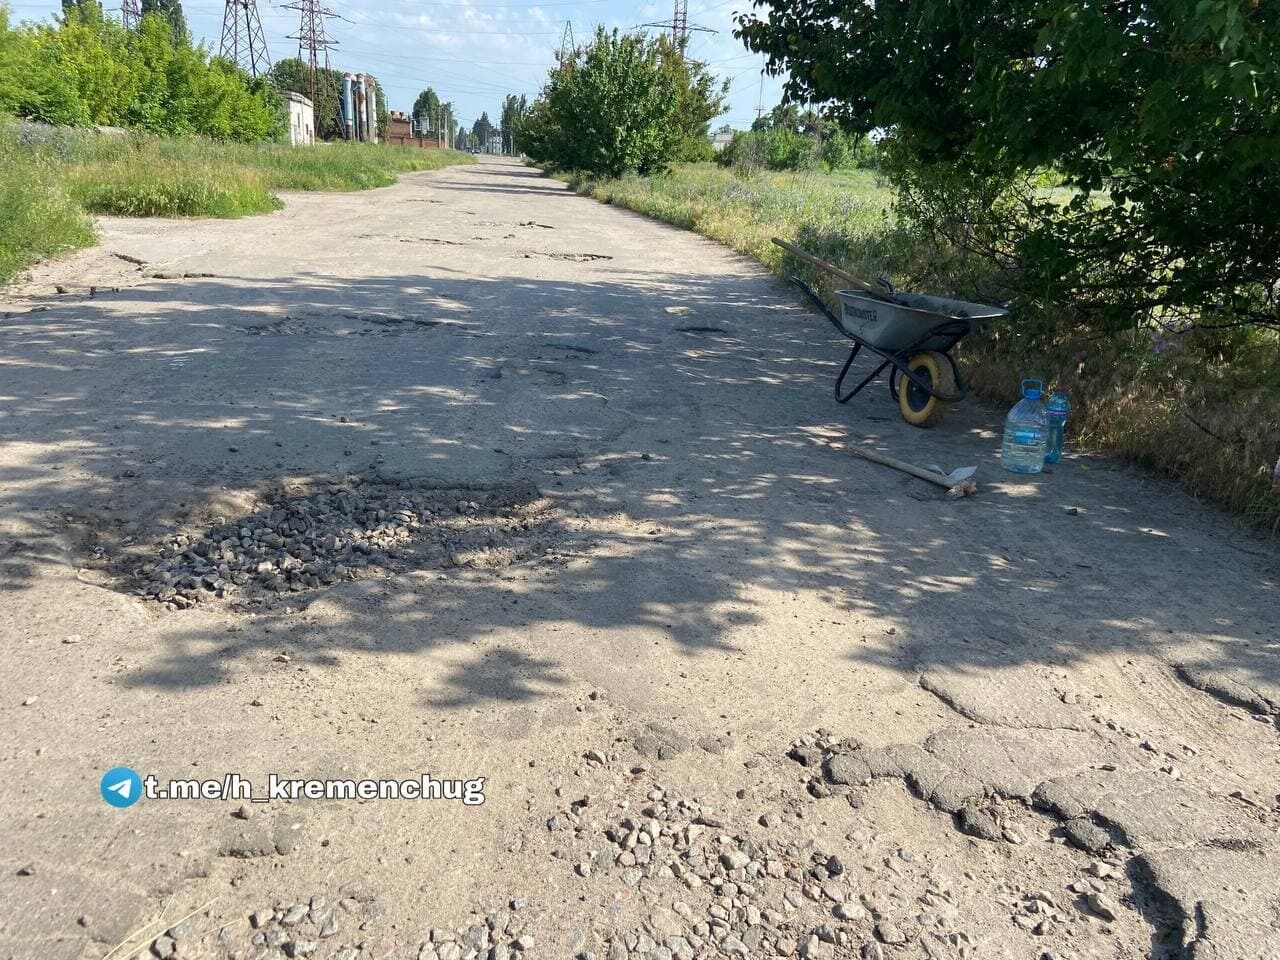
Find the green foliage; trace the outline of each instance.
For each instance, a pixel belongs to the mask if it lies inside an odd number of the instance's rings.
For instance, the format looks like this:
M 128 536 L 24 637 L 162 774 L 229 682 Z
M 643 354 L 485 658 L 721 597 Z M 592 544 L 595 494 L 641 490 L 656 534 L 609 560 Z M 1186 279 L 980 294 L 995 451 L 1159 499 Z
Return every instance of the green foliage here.
M 816 139 L 794 131 L 786 127 L 736 132 L 732 140 L 715 159 L 722 165 L 730 166 L 747 176 L 761 169 L 780 171 L 813 169 L 817 164 L 821 144 Z
M 722 112 L 723 92 L 701 62 L 689 61 L 667 37 L 649 38 L 639 34 L 622 34 L 599 27 L 591 43 L 574 51 L 572 57 L 553 70 L 541 95 L 517 128 L 522 149 L 535 161 L 554 168 L 617 176 L 627 171 L 645 172 L 660 169 L 698 149 L 691 141 L 706 138 L 710 120 Z
M 496 129 L 493 125 L 488 116 L 487 111 L 483 111 L 481 115 L 473 124 L 471 135 L 476 146 L 487 149 L 490 136 L 494 133 Z
M 220 139 L 252 141 L 273 136 L 280 126 L 278 97 L 263 83 L 253 81 L 225 61 L 210 60 L 202 50 L 192 47 L 185 37 L 176 39 L 170 22 L 158 13 L 144 15 L 138 32 L 130 32 L 105 17 L 95 2 L 68 5 L 61 23 L 11 27 L 6 13 L 0 8 L 0 113 L 56 124 L 130 126 L 159 133 L 204 135 Z
M 283 204 L 268 191 L 266 177 L 260 172 L 238 165 L 201 163 L 139 166 L 135 162 L 118 162 L 81 165 L 68 177 L 71 195 L 90 212 L 123 216 L 192 216 L 230 218 L 279 209 Z
M 454 103 L 442 101 L 433 89 L 429 87 L 418 94 L 411 112 L 414 118 L 420 120 L 429 137 L 437 137 L 442 131 L 446 142 L 450 142 L 455 125 Z
M 0 282 L 7 281 L 22 269 L 37 260 L 93 243 L 95 236 L 89 219 L 65 191 L 56 170 L 56 158 L 24 146 L 16 135 L 4 135 L 0 130 Z
M 688 163 L 709 162 L 715 159 L 716 154 L 709 138 L 705 135 L 695 135 L 686 138 L 684 142 L 680 147 L 674 159 L 678 162 Z
M 751 50 L 766 54 L 770 70 L 787 73 L 786 94 L 793 101 L 823 103 L 853 131 L 891 130 L 894 143 L 889 173 L 903 190 L 903 211 L 946 241 L 996 265 L 1024 304 L 1075 304 L 1083 320 L 1112 333 L 1150 321 L 1280 324 L 1280 162 L 1280 7 L 1255 0 L 1168 0 L 1095 4 L 1069 0 L 904 0 L 894 3 L 848 3 L 841 0 L 761 0 L 755 12 L 740 15 L 737 33 Z M 1066 190 L 1047 193 L 1032 181 L 1047 166 L 1060 175 Z
M 529 106 L 525 96 L 508 95 L 504 101 L 500 119 L 500 127 L 504 142 L 504 149 L 510 149 L 514 138 L 517 125 L 528 114 Z
M 144 17 L 148 14 L 156 14 L 164 19 L 169 25 L 175 43 L 182 45 L 187 43 L 189 35 L 185 16 L 180 0 L 141 0 L 140 9 L 141 13 Z
M 801 114 L 794 105 L 784 104 L 758 118 L 750 131 L 736 131 L 728 146 L 713 158 L 722 165 L 732 167 L 741 175 L 750 176 L 762 169 L 781 170 L 813 170 L 820 164 L 829 170 L 875 167 L 878 163 L 878 150 L 870 138 L 848 133 L 836 122 L 822 119 L 811 111 Z
M 433 129 L 437 114 L 441 106 L 441 102 L 437 94 L 432 88 L 428 88 L 420 92 L 413 105 L 412 112 L 413 117 L 422 117 L 428 119 Z

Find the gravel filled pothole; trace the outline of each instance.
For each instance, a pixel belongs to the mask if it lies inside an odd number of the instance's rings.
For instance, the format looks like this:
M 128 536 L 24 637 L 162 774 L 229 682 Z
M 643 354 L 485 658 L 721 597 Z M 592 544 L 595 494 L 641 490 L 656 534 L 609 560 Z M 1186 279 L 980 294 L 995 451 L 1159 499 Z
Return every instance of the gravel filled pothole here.
M 281 597 L 319 590 L 343 581 L 387 576 L 410 569 L 459 567 L 494 569 L 555 553 L 555 546 L 570 536 L 550 502 L 530 483 L 446 485 L 424 481 L 368 481 L 349 477 L 341 481 L 290 485 L 267 494 L 253 511 L 234 518 L 216 517 L 206 526 L 174 534 L 143 550 L 134 550 L 116 564 L 126 590 L 174 609 L 186 609 L 208 601 L 225 600 L 237 605 L 268 604 Z

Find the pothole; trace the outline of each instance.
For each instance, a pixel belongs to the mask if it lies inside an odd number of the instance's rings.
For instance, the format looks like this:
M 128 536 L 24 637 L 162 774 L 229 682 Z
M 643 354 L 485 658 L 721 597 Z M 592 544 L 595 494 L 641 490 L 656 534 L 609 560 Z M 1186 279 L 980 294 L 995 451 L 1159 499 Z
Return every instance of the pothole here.
M 398 335 L 411 330 L 423 330 L 443 326 L 457 325 L 452 321 L 419 315 L 382 312 L 356 312 L 346 311 L 327 317 L 320 316 L 312 317 L 288 315 L 270 323 L 242 328 L 246 334 L 256 336 L 271 336 Z M 334 320 L 345 320 L 367 325 L 365 329 L 336 329 L 331 326 Z
M 283 597 L 314 592 L 345 581 L 385 577 L 422 568 L 499 569 L 536 558 L 556 559 L 557 550 L 572 536 L 557 509 L 530 483 L 444 485 L 424 480 L 369 481 L 354 477 L 339 481 L 296 482 L 273 489 L 240 516 L 218 518 L 102 560 L 118 589 L 178 610 L 210 602 L 228 602 L 235 606 L 268 605 Z
M 563 253 L 536 251 L 526 251 L 521 255 L 526 258 L 544 258 L 556 260 L 575 262 L 590 262 L 602 260 L 611 260 L 613 256 L 591 253 Z
M 694 334 L 729 334 L 728 330 L 722 327 L 714 326 L 709 326 L 694 325 L 690 326 L 682 326 L 675 328 L 679 332 Z

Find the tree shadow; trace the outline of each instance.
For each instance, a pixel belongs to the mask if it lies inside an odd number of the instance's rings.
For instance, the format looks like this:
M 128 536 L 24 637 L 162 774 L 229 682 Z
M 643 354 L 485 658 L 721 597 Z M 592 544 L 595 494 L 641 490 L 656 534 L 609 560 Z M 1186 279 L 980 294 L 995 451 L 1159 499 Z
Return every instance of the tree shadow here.
M 507 277 L 482 280 L 432 266 L 433 275 L 151 281 L 84 300 L 51 299 L 47 310 L 9 315 L 0 328 L 7 402 L 0 414 L 9 453 L 0 472 L 9 514 L 33 526 L 59 503 L 73 503 L 76 548 L 155 540 L 180 522 L 237 516 L 237 496 L 288 476 L 431 477 L 443 483 L 530 479 L 557 504 L 548 532 L 573 559 L 522 580 L 519 596 L 506 597 L 501 572 L 465 571 L 440 584 L 432 568 L 315 591 L 306 627 L 308 664 L 324 670 L 351 654 L 405 654 L 548 625 L 566 628 L 564 662 L 558 664 L 506 645 L 461 660 L 438 680 L 448 690 L 433 705 L 554 697 L 577 648 L 621 629 L 659 630 L 689 657 L 736 653 L 735 630 L 779 625 L 759 607 L 766 595 L 811 590 L 853 639 L 872 618 L 897 623 L 897 635 L 850 658 L 908 671 L 941 664 L 976 673 L 1019 664 L 1067 665 L 1110 653 L 1192 656 L 1263 686 L 1280 683 L 1273 637 L 1278 579 L 1275 552 L 1162 482 L 1083 457 L 1030 480 L 1000 473 L 995 456 L 999 414 L 969 402 L 933 432 L 908 428 L 877 389 L 839 407 L 829 389 L 845 353 L 824 320 L 800 308 L 781 286 L 763 277 L 625 270 L 613 265 L 597 279 Z M 162 663 L 124 681 L 144 688 L 181 689 L 217 684 L 282 641 L 269 616 L 248 619 L 229 637 L 222 617 L 177 612 Z M 918 481 L 852 457 L 833 443 L 866 443 L 914 463 L 979 464 L 980 496 L 956 503 Z M 52 560 L 49 545 L 20 536 L 0 556 L 11 596 Z

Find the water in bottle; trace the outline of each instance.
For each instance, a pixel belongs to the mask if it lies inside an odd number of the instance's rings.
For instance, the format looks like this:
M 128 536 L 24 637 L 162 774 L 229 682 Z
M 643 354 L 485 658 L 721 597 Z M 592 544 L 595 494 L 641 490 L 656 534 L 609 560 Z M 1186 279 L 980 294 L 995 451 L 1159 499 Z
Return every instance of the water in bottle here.
M 1037 379 L 1024 379 L 1021 383 L 1022 399 L 1012 408 L 1006 418 L 1000 460 L 1002 468 L 1017 473 L 1038 473 L 1042 471 L 1045 460 L 1047 413 L 1042 399 L 1043 383 Z
M 1052 394 L 1047 405 L 1047 425 L 1045 463 L 1059 463 L 1063 451 L 1065 426 L 1069 412 L 1069 402 L 1066 394 L 1059 390 Z

